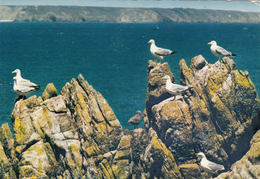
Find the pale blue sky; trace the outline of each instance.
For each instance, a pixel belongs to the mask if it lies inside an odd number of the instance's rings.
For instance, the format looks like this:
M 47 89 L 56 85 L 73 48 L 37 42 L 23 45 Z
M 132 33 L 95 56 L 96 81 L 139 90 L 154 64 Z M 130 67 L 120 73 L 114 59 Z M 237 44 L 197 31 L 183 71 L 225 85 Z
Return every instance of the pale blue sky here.
M 173 8 L 186 8 L 209 9 L 232 10 L 252 12 L 260 12 L 260 1 L 258 0 L 254 3 L 255 2 L 236 0 L 238 1 L 222 1 L 218 0 L 208 1 L 190 1 L 168 0 L 0 0 L 0 5 L 69 5 L 88 6 L 92 6 L 115 7 L 150 7 Z

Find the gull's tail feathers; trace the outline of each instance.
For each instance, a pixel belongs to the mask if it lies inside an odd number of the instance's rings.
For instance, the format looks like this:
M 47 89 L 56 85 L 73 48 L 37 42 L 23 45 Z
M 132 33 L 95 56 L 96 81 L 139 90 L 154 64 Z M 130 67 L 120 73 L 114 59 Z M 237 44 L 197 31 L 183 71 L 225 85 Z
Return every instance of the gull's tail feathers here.
M 40 86 L 38 85 L 34 86 L 29 86 L 32 87 L 36 90 L 34 91 L 38 91 L 40 88 Z
M 178 52 L 176 51 L 171 51 L 170 54 L 174 54 Z

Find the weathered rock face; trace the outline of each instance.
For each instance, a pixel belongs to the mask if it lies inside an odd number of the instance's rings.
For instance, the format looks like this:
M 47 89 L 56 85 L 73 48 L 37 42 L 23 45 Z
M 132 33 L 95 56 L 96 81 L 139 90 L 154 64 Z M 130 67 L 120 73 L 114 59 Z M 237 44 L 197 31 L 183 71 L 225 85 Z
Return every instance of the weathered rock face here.
M 168 64 L 166 63 L 154 66 L 154 62 L 150 61 L 148 66 L 153 66 L 152 68 L 148 68 L 148 90 L 146 102 L 147 117 L 145 118 L 146 128 L 152 128 L 157 132 L 158 136 L 172 152 L 179 164 L 192 163 L 196 162 L 194 154 L 202 150 L 207 155 L 208 159 L 225 165 L 226 169 L 231 164 L 243 156 L 249 148 L 249 142 L 259 126 L 258 109 L 258 98 L 256 90 L 249 77 L 248 72 L 238 71 L 234 62 L 228 58 L 223 58 L 222 62 L 217 62 L 214 64 L 209 64 L 201 55 L 191 59 L 190 69 L 186 64 L 184 60 L 180 60 L 181 84 L 194 86 L 194 88 L 189 91 L 178 99 L 174 101 L 169 98 L 164 101 L 162 97 L 163 91 L 163 81 L 159 79 L 169 73 Z M 155 91 L 158 97 L 157 100 L 151 100 Z M 153 72 L 155 68 L 157 75 Z
M 226 173 L 223 173 L 216 178 L 219 179 L 223 179 L 242 178 L 260 178 L 260 164 L 259 166 L 260 160 L 260 130 L 258 130 L 256 134 L 255 134 L 250 142 L 250 150 L 238 161 L 234 163 L 231 167 L 231 171 Z
M 17 178 L 37 177 L 44 178 L 64 178 L 65 176 L 69 178 L 82 178 L 86 177 L 93 178 L 102 178 L 103 175 L 107 175 L 106 171 L 103 166 L 109 162 L 108 158 L 112 159 L 117 156 L 119 151 L 111 152 L 120 147 L 122 135 L 122 128 L 118 120 L 110 107 L 101 94 L 96 91 L 79 75 L 78 80 L 72 79 L 71 82 L 66 84 L 62 90 L 61 95 L 57 96 L 56 88 L 51 84 L 47 86 L 43 94 L 43 98 L 34 96 L 26 100 L 21 100 L 16 103 L 11 117 L 14 130 L 14 138 L 4 147 L 10 147 L 3 151 L 8 158 L 17 161 L 14 166 Z M 9 170 L 9 175 L 13 175 L 12 165 L 5 160 L 5 168 Z M 118 170 L 113 171 L 111 164 L 111 172 L 115 174 Z M 127 165 L 124 162 L 120 166 Z M 4 138 L 11 138 L 9 135 Z M 1 142 L 8 141 L 3 139 Z M 2 129 L 2 133 L 6 135 Z M 119 162 L 123 161 L 120 158 Z
M 143 129 L 137 129 L 129 133 L 124 134 L 121 126 L 113 111 L 101 94 L 93 89 L 80 74 L 77 79 L 73 79 L 63 87 L 61 95 L 57 96 L 57 92 L 53 84 L 47 85 L 42 97 L 33 96 L 26 100 L 21 100 L 16 103 L 11 116 L 14 132 L 14 137 L 13 139 L 8 124 L 3 124 L 0 129 L 0 178 L 52 178 L 65 179 L 76 178 L 80 179 L 85 178 L 97 179 L 104 178 L 148 178 L 181 178 L 180 172 L 174 158 L 169 149 L 158 138 L 154 131 L 148 133 Z M 160 160 L 159 164 L 156 163 Z
M 14 139 L 7 124 L 3 124 L 0 128 L 0 178 L 6 179 L 25 178 L 77 179 L 86 178 L 97 179 L 102 178 L 107 179 L 114 178 L 153 179 L 192 178 L 203 179 L 212 177 L 198 166 L 195 153 L 201 151 L 207 155 L 208 159 L 225 165 L 225 169 L 229 170 L 229 166 L 245 154 L 243 158 L 232 166 L 230 172 L 222 173 L 218 178 L 248 177 L 259 178 L 259 141 L 260 132 L 254 135 L 259 125 L 259 108 L 257 92 L 247 72 L 238 71 L 234 62 L 228 58 L 210 65 L 202 56 L 192 58 L 190 67 L 187 66 L 184 60 L 180 60 L 181 84 L 192 86 L 194 87 L 174 99 L 165 90 L 165 81 L 160 78 L 169 74 L 174 81 L 174 78 L 167 63 L 158 64 L 149 60 L 148 67 L 148 85 L 146 101 L 145 118 L 145 125 L 147 129 L 123 130 L 117 118 L 105 99 L 80 75 L 65 85 L 60 96 L 52 83 L 47 86 L 41 97 L 33 96 L 26 100 L 16 102 L 11 118 L 14 131 Z

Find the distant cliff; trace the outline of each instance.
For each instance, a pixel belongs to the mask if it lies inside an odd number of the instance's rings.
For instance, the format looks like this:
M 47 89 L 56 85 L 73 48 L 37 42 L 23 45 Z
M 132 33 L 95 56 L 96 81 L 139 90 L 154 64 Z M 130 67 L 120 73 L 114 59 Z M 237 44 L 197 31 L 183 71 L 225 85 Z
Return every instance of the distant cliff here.
M 235 11 L 211 10 L 186 9 L 178 8 L 171 9 L 155 8 L 128 8 L 94 7 L 68 6 L 0 6 L 0 22 L 4 22 L 7 20 L 22 22 L 103 22 L 126 23 L 143 23 L 166 22 L 175 22 L 198 23 L 260 23 L 260 13 L 243 12 Z

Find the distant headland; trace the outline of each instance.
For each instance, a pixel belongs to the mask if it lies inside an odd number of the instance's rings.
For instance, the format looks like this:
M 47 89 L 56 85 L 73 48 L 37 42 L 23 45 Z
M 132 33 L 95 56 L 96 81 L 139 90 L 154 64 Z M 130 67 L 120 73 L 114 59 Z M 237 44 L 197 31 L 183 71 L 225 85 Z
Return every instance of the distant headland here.
M 158 8 L 123 8 L 101 7 L 93 7 L 71 6 L 0 6 L 0 22 L 83 22 L 98 22 L 121 23 L 158 23 L 162 22 L 175 23 L 241 23 L 260 23 L 260 13 L 248 12 L 233 11 L 215 10 L 207 10 L 174 8 L 170 9 Z

